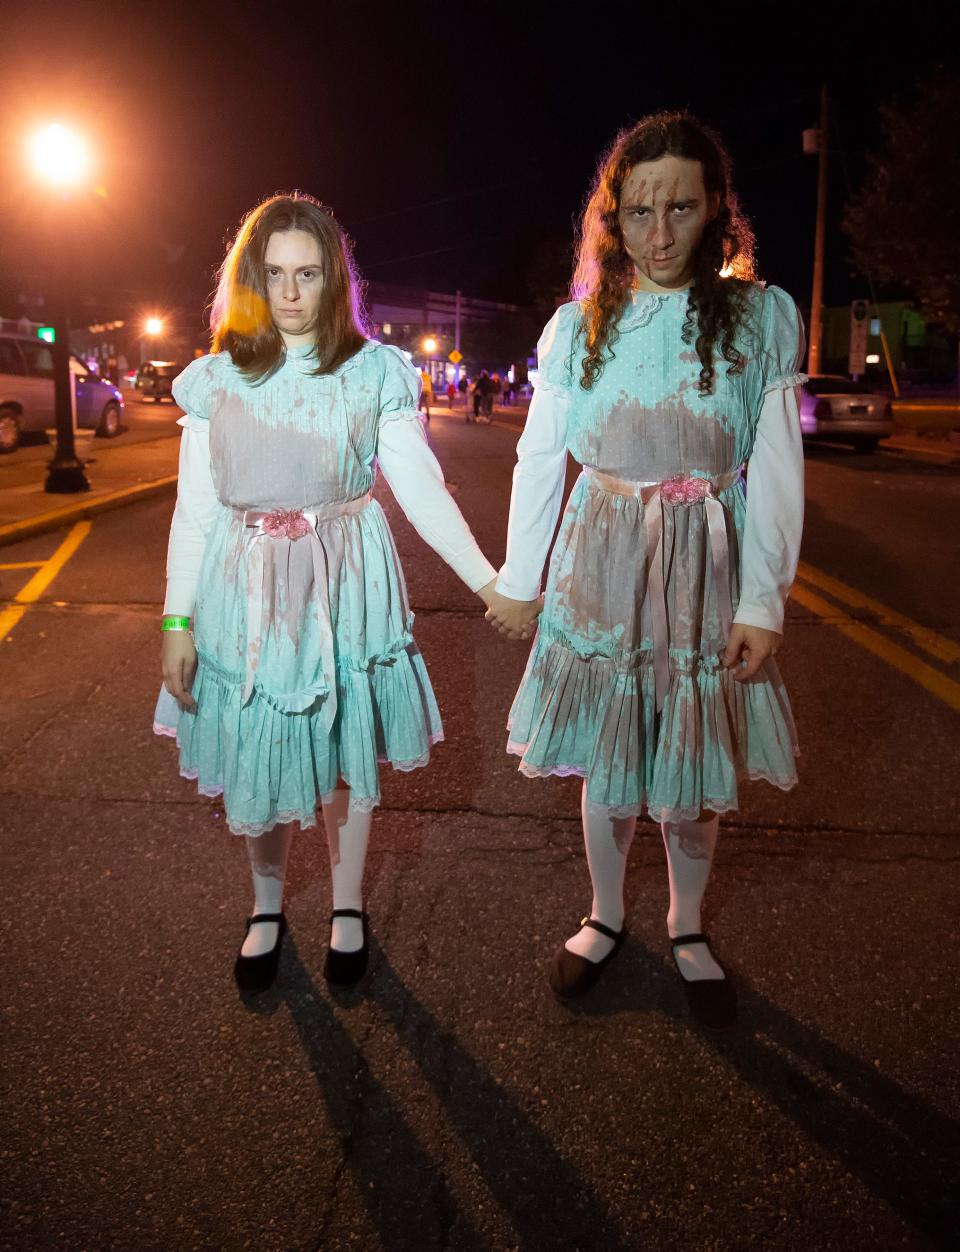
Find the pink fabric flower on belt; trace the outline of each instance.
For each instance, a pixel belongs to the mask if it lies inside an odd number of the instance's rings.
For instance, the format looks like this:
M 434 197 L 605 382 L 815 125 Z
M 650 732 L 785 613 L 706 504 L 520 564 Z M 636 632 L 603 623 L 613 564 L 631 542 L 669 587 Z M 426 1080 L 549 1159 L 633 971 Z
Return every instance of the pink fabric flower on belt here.
M 286 538 L 290 540 L 297 540 L 307 535 L 311 531 L 311 526 L 308 520 L 301 511 L 297 510 L 276 509 L 264 516 L 261 523 L 263 532 L 272 538 Z
M 707 497 L 709 489 L 709 480 L 686 475 L 677 475 L 662 482 L 661 489 L 662 499 L 673 505 L 686 505 L 700 503 Z

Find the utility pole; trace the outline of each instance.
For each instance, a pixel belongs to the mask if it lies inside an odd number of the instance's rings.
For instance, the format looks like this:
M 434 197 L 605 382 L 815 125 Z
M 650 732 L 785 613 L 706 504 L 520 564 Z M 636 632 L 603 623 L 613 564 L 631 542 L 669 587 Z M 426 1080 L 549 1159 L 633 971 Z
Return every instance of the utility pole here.
M 807 372 L 813 376 L 821 372 L 821 361 L 823 284 L 825 228 L 827 192 L 828 154 L 828 93 L 825 83 L 820 90 L 820 120 L 817 140 L 818 172 L 817 210 L 814 251 L 813 284 L 811 302 Z
M 455 350 L 459 353 L 461 349 L 461 291 L 457 288 L 455 303 Z M 461 362 L 459 359 L 455 366 L 455 379 L 458 386 L 460 379 Z

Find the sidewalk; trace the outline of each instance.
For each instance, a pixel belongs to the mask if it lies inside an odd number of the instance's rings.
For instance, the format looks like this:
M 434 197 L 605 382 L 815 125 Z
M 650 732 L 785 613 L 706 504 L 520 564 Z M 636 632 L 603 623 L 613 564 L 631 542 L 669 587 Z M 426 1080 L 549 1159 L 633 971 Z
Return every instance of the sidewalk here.
M 128 444 L 96 439 L 77 439 L 77 451 L 85 466 L 91 490 L 74 495 L 48 494 L 44 490 L 48 462 L 53 456 L 55 447 L 43 448 L 43 459 L 29 458 L 12 465 L 0 464 L 0 547 L 164 491 L 174 491 L 177 478 L 179 438 L 167 436 Z
M 78 439 L 78 453 L 85 462 L 91 490 L 71 497 L 44 492 L 47 462 L 53 457 L 53 445 L 42 450 L 42 459 L 34 456 L 12 464 L 0 460 L 0 547 L 165 491 L 174 492 L 177 477 L 179 439 L 172 435 L 128 444 L 94 439 Z M 960 441 L 946 428 L 930 428 L 922 416 L 930 406 L 917 403 L 893 406 L 899 425 L 892 437 L 881 444 L 882 451 L 960 468 Z M 521 401 L 513 406 L 495 406 L 492 423 L 507 429 L 523 429 L 528 406 Z M 461 422 L 465 420 L 464 408 L 434 404 L 431 416 Z M 900 429 L 899 422 L 914 419 L 916 413 L 922 419 Z

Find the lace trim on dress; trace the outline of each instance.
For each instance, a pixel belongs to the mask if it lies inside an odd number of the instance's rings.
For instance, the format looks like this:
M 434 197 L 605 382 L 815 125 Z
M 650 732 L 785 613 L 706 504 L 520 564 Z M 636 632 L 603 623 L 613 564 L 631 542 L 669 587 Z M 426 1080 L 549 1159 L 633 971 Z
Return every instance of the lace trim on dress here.
M 808 381 L 808 375 L 799 372 L 784 377 L 768 384 L 763 387 L 762 394 L 765 395 L 775 390 L 791 388 L 795 386 L 802 385 Z
M 228 818 L 228 828 L 233 835 L 255 838 L 267 833 L 279 824 L 298 821 L 302 829 L 317 826 L 315 809 L 310 812 L 299 810 L 281 811 L 263 823 L 231 823 Z M 388 765 L 400 772 L 411 772 L 429 764 L 430 748 L 416 759 L 391 761 L 389 756 L 378 754 L 377 761 L 379 765 Z M 223 797 L 224 789 L 222 784 L 203 784 L 198 781 L 200 771 L 180 769 L 180 776 L 189 781 L 196 782 L 199 794 L 207 798 Z M 371 812 L 380 804 L 380 796 L 358 796 L 352 788 L 348 809 L 359 812 Z M 428 742 L 431 748 L 444 740 L 444 732 L 438 731 L 429 735 Z M 154 723 L 155 733 L 175 738 L 176 731 Z M 317 803 L 325 803 L 332 800 L 334 791 L 318 794 Z
M 620 331 L 636 329 L 648 325 L 670 297 L 667 293 L 637 292 L 625 307 L 620 319 L 619 326 Z
M 676 809 L 650 809 L 644 801 L 622 806 L 603 806 L 611 818 L 639 817 L 646 812 L 650 820 L 658 822 L 688 822 L 697 820 L 704 809 L 720 814 L 738 811 L 738 806 L 731 804 L 728 798 L 712 798 L 707 796 L 695 807 Z M 536 767 L 521 761 L 518 770 L 526 777 L 532 778 L 561 777 L 587 777 L 586 771 L 579 767 L 560 765 L 552 767 Z M 738 772 L 738 781 L 754 782 L 759 781 L 767 782 L 786 792 L 792 790 L 796 784 L 795 777 L 778 776 L 762 771 L 746 771 Z M 508 754 L 522 757 L 528 746 L 509 739 L 506 750 Z
M 379 420 L 380 427 L 397 420 L 420 421 L 421 412 L 415 408 L 392 410 L 385 411 L 381 414 Z

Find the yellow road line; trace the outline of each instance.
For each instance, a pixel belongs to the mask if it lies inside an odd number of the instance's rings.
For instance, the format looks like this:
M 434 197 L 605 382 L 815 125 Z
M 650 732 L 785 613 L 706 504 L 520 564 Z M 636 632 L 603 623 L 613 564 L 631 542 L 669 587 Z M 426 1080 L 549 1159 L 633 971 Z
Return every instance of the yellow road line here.
M 915 645 L 942 661 L 950 663 L 960 661 L 960 645 L 913 621 L 904 615 L 829 575 L 801 561 L 798 567 L 798 577 L 827 592 L 849 607 L 864 609 L 873 613 L 878 617 L 880 624 L 899 630 L 907 635 Z
M 32 568 L 40 568 L 44 563 L 43 561 L 34 561 L 30 562 L 0 563 L 0 570 L 10 570 Z
M 926 689 L 953 709 L 960 712 L 960 684 L 947 677 L 897 644 L 891 642 L 870 627 L 853 619 L 845 612 L 801 584 L 794 584 L 791 594 L 791 599 L 826 620 L 849 638 Z
M 29 605 L 37 600 L 76 551 L 91 529 L 92 523 L 87 520 L 74 525 L 66 538 L 48 560 L 44 562 L 35 574 L 14 598 L 12 606 L 0 612 L 0 641 L 4 638 L 20 620 Z

